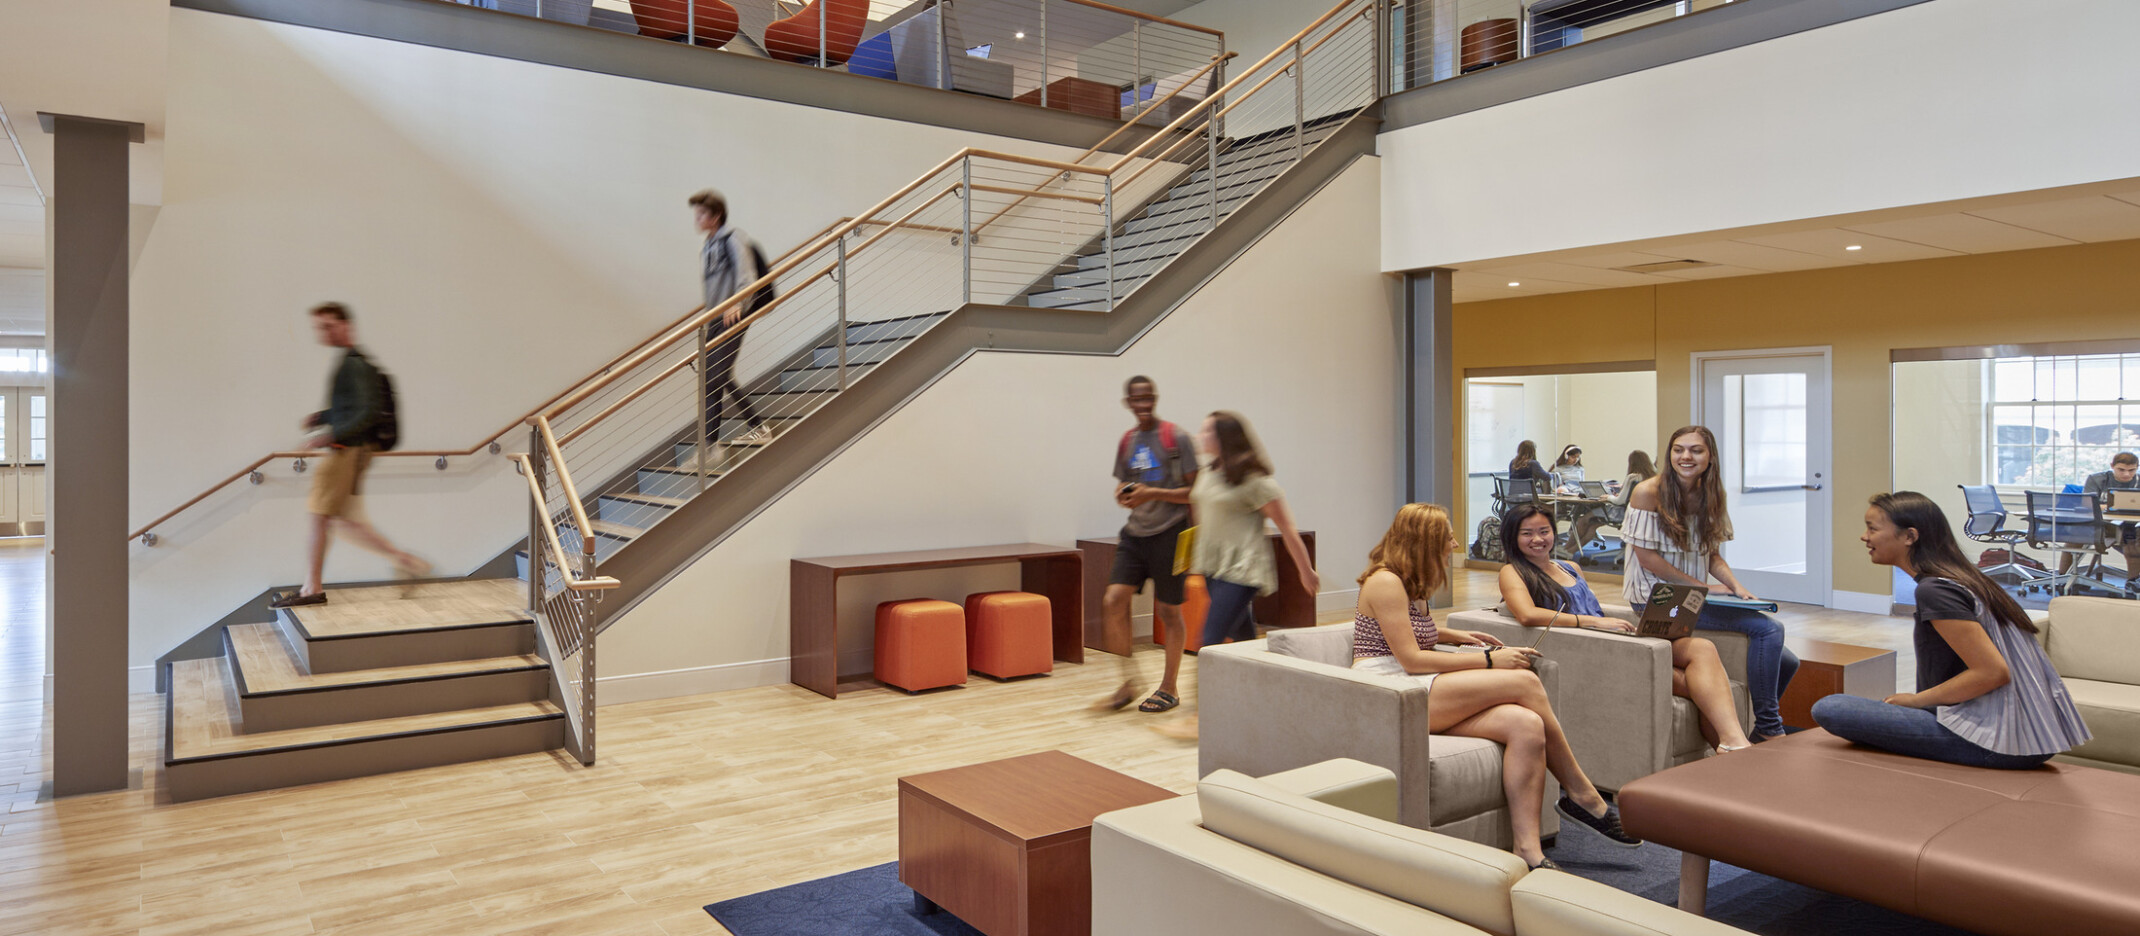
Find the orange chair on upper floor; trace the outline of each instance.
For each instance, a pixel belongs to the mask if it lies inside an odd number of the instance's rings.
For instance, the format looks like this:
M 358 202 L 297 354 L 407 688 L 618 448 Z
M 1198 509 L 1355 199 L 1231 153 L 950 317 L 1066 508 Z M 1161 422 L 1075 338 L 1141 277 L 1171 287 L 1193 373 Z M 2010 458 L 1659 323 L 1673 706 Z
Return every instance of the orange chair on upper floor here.
M 813 0 L 794 15 L 771 22 L 765 30 L 763 46 L 772 58 L 799 63 L 817 63 L 829 67 L 846 63 L 861 41 L 869 10 L 869 0 Z M 824 4 L 823 25 L 826 37 L 820 50 L 820 4 Z M 821 51 L 825 61 L 818 62 Z
M 721 0 L 693 0 L 694 10 L 687 16 L 685 0 L 630 0 L 632 14 L 642 36 L 672 40 L 684 37 L 687 27 L 694 31 L 697 45 L 709 48 L 720 48 L 733 39 L 739 29 L 739 15 L 735 7 Z

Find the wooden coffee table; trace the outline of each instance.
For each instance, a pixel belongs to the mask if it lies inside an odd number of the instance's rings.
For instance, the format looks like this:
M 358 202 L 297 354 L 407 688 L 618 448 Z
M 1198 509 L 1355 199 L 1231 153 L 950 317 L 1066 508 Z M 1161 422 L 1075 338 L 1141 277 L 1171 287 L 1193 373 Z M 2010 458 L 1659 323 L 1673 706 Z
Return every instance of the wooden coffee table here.
M 918 911 L 927 913 L 941 907 L 988 936 L 1033 936 L 1089 933 L 1091 908 L 1090 835 L 1092 819 L 1103 813 L 1174 797 L 1174 793 L 1058 751 L 1053 751 L 900 778 L 899 783 L 899 877 L 915 893 Z
M 1791 639 L 1786 644 L 1799 656 L 1801 665 L 1779 700 L 1782 719 L 1787 726 L 1798 728 L 1817 728 L 1810 712 L 1813 703 L 1830 694 L 1850 694 L 1882 701 L 1896 692 L 1897 657 L 1894 651 L 1807 639 Z

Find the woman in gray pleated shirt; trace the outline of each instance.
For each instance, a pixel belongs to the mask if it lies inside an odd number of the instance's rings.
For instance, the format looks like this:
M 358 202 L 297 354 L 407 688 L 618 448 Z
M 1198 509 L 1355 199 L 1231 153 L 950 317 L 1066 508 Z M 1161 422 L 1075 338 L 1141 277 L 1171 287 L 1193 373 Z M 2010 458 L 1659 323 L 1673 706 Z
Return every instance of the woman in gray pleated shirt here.
M 1941 509 L 1921 493 L 1904 491 L 1874 496 L 1865 516 L 1866 531 L 1861 537 L 1875 563 L 1900 568 L 1917 580 L 1915 641 L 1918 692 L 1893 694 L 1882 702 L 1848 695 L 1829 695 L 1812 706 L 1815 721 L 1838 737 L 1906 755 L 1977 767 L 2026 770 L 2089 740 L 2091 735 L 2042 648 L 2032 639 L 2037 629 L 2013 598 L 1965 558 Z

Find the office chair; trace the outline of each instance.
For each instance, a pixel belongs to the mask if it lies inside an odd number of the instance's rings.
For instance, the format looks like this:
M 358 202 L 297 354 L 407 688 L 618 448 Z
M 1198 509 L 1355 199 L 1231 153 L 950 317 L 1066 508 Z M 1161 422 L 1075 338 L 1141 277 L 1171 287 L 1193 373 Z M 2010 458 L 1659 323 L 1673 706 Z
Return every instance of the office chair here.
M 1962 532 L 1971 541 L 2004 548 L 2008 552 L 2006 561 L 1990 567 L 1980 567 L 1985 574 L 1999 581 L 2001 574 L 2012 575 L 2011 583 L 2002 583 L 2025 589 L 2032 589 L 2043 580 L 2056 577 L 2047 571 L 2018 563 L 2018 546 L 2029 538 L 2026 532 L 2004 527 L 2008 515 L 1993 485 L 1958 485 L 1963 494 L 1968 515 Z
M 2092 494 L 2027 491 L 2027 541 L 2032 547 L 2074 556 L 2072 570 L 2054 575 L 2049 583 L 2054 591 L 2070 595 L 2082 583 L 2115 595 L 2131 595 L 2122 582 L 2114 584 L 2102 577 L 2102 558 L 2111 546 L 2111 532 L 2117 528 L 2103 519 L 2100 500 Z

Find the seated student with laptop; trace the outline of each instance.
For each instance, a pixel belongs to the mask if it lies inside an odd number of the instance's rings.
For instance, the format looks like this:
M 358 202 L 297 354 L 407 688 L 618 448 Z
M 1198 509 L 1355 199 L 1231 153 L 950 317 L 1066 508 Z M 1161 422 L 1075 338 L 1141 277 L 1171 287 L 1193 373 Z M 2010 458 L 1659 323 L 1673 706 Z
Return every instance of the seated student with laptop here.
M 2140 456 L 2132 452 L 2120 452 L 2113 457 L 2110 469 L 2090 475 L 2083 484 L 2083 491 L 2095 495 L 2103 501 L 2106 511 L 2115 512 L 2140 511 Z M 2128 520 L 2120 523 L 2119 544 L 2127 564 L 2128 578 L 2140 578 L 2140 525 Z M 2070 555 L 2064 564 L 2070 563 Z
M 1550 558 L 1554 536 L 1550 515 L 1535 504 L 1517 504 L 1504 519 L 1501 527 L 1503 554 L 1510 558 L 1498 578 L 1506 613 L 1525 626 L 1545 628 L 1569 626 L 1636 634 L 1637 625 L 1605 616 L 1599 599 L 1572 564 Z M 1712 641 L 1691 634 L 1707 588 L 1660 582 L 1658 589 L 1680 589 L 1691 594 L 1691 599 L 1679 593 L 1654 594 L 1646 609 L 1645 624 L 1656 618 L 1656 625 L 1641 634 L 1670 640 L 1673 650 L 1673 693 L 1695 703 L 1703 737 L 1720 752 L 1742 750 L 1751 744 L 1739 722 L 1727 672 Z M 1694 607 L 1678 614 L 1690 601 Z

